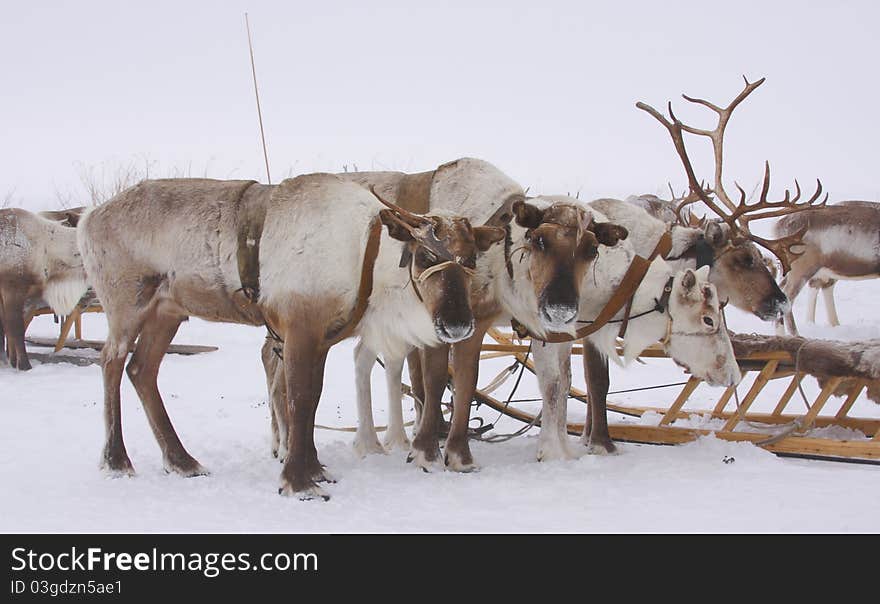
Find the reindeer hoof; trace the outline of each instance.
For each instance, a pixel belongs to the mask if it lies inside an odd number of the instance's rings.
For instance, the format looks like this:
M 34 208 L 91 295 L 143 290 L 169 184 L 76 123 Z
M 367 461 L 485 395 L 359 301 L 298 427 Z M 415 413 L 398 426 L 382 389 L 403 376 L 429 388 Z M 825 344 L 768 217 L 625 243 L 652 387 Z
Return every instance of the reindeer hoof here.
M 163 465 L 166 473 L 175 473 L 185 477 L 207 476 L 211 473 L 206 469 L 196 460 L 187 454 L 186 456 L 165 457 Z
M 112 467 L 105 462 L 101 464 L 101 469 L 108 477 L 113 478 L 134 477 L 136 473 L 133 467 L 130 463 L 126 466 L 120 467 Z
M 441 462 L 439 447 L 435 452 L 431 453 L 420 450 L 412 450 L 407 458 L 407 463 L 411 463 L 426 473 L 430 473 L 439 472 L 445 470 L 444 466 Z
M 479 471 L 481 467 L 471 461 L 469 462 L 463 461 L 461 457 L 456 454 L 451 455 L 447 454 L 444 460 L 446 469 L 452 471 L 462 473 L 470 473 Z
M 120 453 L 110 453 L 105 448 L 100 466 L 101 470 L 109 476 L 114 478 L 134 476 L 136 473 L 129 458 L 124 450 Z
M 576 459 L 577 455 L 573 454 L 566 446 L 560 444 L 555 446 L 540 446 L 537 453 L 537 461 L 542 462 L 565 461 Z
M 607 441 L 589 441 L 585 443 L 588 455 L 617 455 L 619 452 L 615 444 L 611 440 Z
M 313 479 L 315 483 L 324 483 L 333 484 L 337 483 L 337 479 L 329 472 L 322 468 L 315 476 Z
M 387 436 L 383 441 L 383 446 L 386 451 L 405 450 L 409 450 L 411 446 L 411 443 L 404 432 L 399 434 Z
M 353 443 L 353 447 L 355 452 L 359 458 L 364 458 L 372 454 L 387 454 L 387 452 L 375 437 L 370 439 L 364 438 L 356 438 Z
M 330 500 L 330 495 L 314 483 L 298 490 L 285 480 L 282 485 L 278 490 L 279 495 L 287 497 L 295 497 L 301 501 L 321 500 L 326 502 Z

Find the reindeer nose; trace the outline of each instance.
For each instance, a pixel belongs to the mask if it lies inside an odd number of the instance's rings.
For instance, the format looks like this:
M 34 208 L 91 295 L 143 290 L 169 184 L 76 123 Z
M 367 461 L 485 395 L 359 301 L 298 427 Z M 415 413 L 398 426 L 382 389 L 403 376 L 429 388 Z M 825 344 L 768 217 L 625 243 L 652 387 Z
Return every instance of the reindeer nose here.
M 577 314 L 577 306 L 572 305 L 554 304 L 547 304 L 542 307 L 541 312 L 542 318 L 547 326 L 556 328 L 566 326 L 574 320 Z
M 790 302 L 787 296 L 780 291 L 771 297 L 767 298 L 759 307 L 756 313 L 762 320 L 772 320 L 780 317 L 790 310 Z
M 449 324 L 441 322 L 435 323 L 435 330 L 439 339 L 445 343 L 455 343 L 469 338 L 474 332 L 474 320 L 470 322 L 461 324 Z

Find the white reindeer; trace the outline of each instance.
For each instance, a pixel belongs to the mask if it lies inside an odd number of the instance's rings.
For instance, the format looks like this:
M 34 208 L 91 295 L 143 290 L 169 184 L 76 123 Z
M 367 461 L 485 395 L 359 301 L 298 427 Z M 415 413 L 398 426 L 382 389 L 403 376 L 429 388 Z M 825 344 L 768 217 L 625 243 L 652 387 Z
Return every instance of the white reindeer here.
M 44 301 L 59 315 L 68 315 L 87 291 L 88 285 L 77 245 L 75 229 L 20 208 L 0 209 L 0 344 L 7 344 L 0 346 L 0 359 L 5 358 L 8 347 L 9 361 L 13 367 L 24 370 L 31 368 L 25 345 L 25 309 L 38 306 Z
M 379 333 L 390 327 L 411 344 L 424 346 L 467 337 L 473 331 L 473 317 L 468 301 L 469 273 L 478 251 L 504 236 L 500 229 L 470 226 L 467 220 L 446 215 L 416 216 L 397 208 L 385 209 L 367 189 L 325 173 L 289 179 L 274 187 L 246 181 L 216 181 L 204 179 L 174 179 L 143 182 L 87 213 L 78 226 L 79 243 L 87 271 L 106 312 L 109 328 L 102 358 L 104 379 L 106 442 L 101 464 L 113 474 L 134 472 L 122 439 L 119 385 L 127 354 L 136 339 L 137 344 L 127 369 L 160 445 L 166 469 L 187 476 L 205 474 L 204 468 L 184 449 L 167 414 L 156 383 L 160 362 L 180 323 L 191 315 L 217 321 L 271 326 L 283 339 L 284 375 L 289 401 L 286 412 L 291 421 L 280 492 L 306 498 L 329 497 L 316 483 L 331 480 L 318 460 L 313 434 L 315 412 L 321 391 L 326 354 L 335 342 L 359 330 L 364 334 Z M 410 285 L 410 279 L 421 280 L 419 298 Z M 413 261 L 401 267 L 400 258 L 409 255 Z

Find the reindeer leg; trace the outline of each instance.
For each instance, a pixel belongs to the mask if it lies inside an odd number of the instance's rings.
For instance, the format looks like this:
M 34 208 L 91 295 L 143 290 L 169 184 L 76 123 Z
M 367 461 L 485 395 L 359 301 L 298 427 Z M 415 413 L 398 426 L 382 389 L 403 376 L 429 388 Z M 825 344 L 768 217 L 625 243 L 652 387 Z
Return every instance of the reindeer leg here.
M 261 357 L 267 384 L 268 404 L 270 412 L 271 432 L 271 454 L 283 462 L 286 455 L 287 435 L 286 394 L 284 388 L 283 366 L 275 352 L 276 342 L 267 336 L 261 351 Z
M 29 361 L 25 345 L 25 324 L 24 313 L 25 299 L 20 295 L 7 291 L 3 297 L 3 319 L 5 334 L 9 348 L 9 359 L 12 367 L 22 370 L 28 370 L 32 368 Z
M 584 354 L 583 359 L 585 375 L 589 394 L 589 413 L 590 421 L 585 423 L 584 431 L 581 438 L 582 443 L 588 448 L 589 453 L 596 454 L 612 454 L 617 452 L 616 447 L 610 437 L 607 422 L 606 400 L 609 387 L 609 374 L 608 359 L 588 340 L 584 340 Z
M 826 312 L 829 324 L 833 326 L 839 326 L 840 322 L 836 310 L 833 292 L 836 284 L 836 280 L 831 280 L 828 286 L 822 289 L 823 298 L 826 309 Z
M 411 389 L 414 399 L 414 407 L 416 415 L 412 432 L 414 438 L 418 432 L 422 416 L 423 414 L 423 402 L 425 399 L 425 390 L 419 349 L 414 349 L 406 356 L 406 362 L 410 378 Z
M 183 319 L 177 315 L 154 312 L 145 322 L 139 337 L 135 351 L 126 369 L 127 373 L 141 400 L 151 427 L 162 451 L 165 470 L 189 477 L 209 474 L 185 449 L 174 428 L 158 389 L 157 380 L 159 368 L 165 354 Z
M 369 454 L 385 453 L 386 451 L 379 442 L 376 432 L 372 411 L 371 388 L 371 372 L 376 360 L 376 352 L 364 344 L 363 340 L 359 340 L 354 351 L 354 357 L 356 372 L 356 392 L 358 419 L 356 432 L 353 446 L 359 457 L 365 457 Z
M 472 336 L 453 345 L 453 413 L 445 449 L 445 464 L 448 469 L 460 472 L 469 472 L 479 469 L 473 460 L 468 441 L 468 430 L 471 406 L 476 388 L 479 368 L 479 359 L 484 335 L 490 326 L 490 322 L 478 321 Z
M 539 386 L 542 396 L 542 413 L 537 456 L 538 461 L 550 461 L 572 459 L 576 457 L 568 448 L 567 425 L 567 405 L 571 382 L 571 343 L 560 343 L 558 344 L 533 342 L 532 350 Z
M 388 395 L 388 423 L 383 444 L 386 450 L 409 450 L 411 444 L 404 427 L 402 404 L 402 374 L 404 357 L 394 358 L 386 357 L 385 362 L 386 384 Z
M 101 357 L 104 391 L 105 446 L 102 455 L 101 468 L 113 475 L 134 475 L 134 469 L 127 454 L 122 434 L 120 386 L 126 358 L 131 345 L 137 335 L 137 331 L 129 331 L 124 327 L 138 324 L 135 319 L 119 321 L 117 313 L 112 307 L 105 306 L 108 323 L 108 337 L 102 350 Z
M 327 351 L 322 342 L 323 338 L 309 333 L 304 329 L 286 329 L 284 336 L 283 364 L 288 400 L 288 416 L 290 421 L 288 443 L 288 452 L 282 471 L 279 493 L 306 499 L 321 498 L 329 501 L 329 496 L 315 483 L 327 479 L 318 460 L 314 440 L 314 415 L 319 401 L 322 388 L 323 372 Z
M 440 423 L 442 418 L 441 409 L 442 394 L 448 379 L 448 368 L 449 348 L 448 344 L 424 349 L 420 352 L 425 391 L 424 407 L 418 431 L 413 441 L 411 452 L 407 460 L 426 472 L 440 469 L 439 433 Z
M 795 336 L 799 335 L 793 313 L 794 301 L 802 289 L 821 267 L 814 257 L 810 251 L 801 256 L 781 282 L 781 288 L 786 295 L 790 304 L 788 312 L 784 315 L 784 324 L 791 335 Z M 781 333 L 779 323 L 777 323 L 777 335 L 784 335 L 784 332 Z
M 2 288 L 0 288 L 0 365 L 5 365 L 9 363 L 6 346 L 7 346 L 4 323 L 3 298 Z
M 811 286 L 808 289 L 808 304 L 806 318 L 808 323 L 815 324 L 815 320 L 816 310 L 819 288 Z

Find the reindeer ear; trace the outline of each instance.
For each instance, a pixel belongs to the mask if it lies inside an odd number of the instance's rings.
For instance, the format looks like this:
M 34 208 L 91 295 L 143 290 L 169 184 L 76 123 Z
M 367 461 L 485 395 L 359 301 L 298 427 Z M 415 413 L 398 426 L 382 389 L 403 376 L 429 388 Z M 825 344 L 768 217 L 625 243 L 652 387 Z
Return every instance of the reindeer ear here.
M 710 267 L 707 265 L 705 265 L 696 270 L 695 275 L 699 281 L 708 281 L 709 277 Z
M 600 241 L 592 231 L 585 231 L 581 238 L 580 249 L 583 255 L 588 259 L 596 258 L 598 254 L 598 248 Z
M 543 219 L 544 211 L 533 205 L 520 200 L 513 204 L 512 209 L 518 225 L 525 228 L 530 229 L 536 228 L 542 223 Z
M 389 235 L 394 239 L 405 242 L 413 240 L 413 237 L 409 230 L 403 226 L 392 210 L 386 209 L 382 209 L 379 213 L 380 221 L 387 227 Z
M 686 269 L 682 277 L 681 282 L 683 288 L 689 291 L 693 289 L 696 284 L 697 279 L 695 274 L 691 269 Z
M 590 229 L 594 234 L 599 243 L 608 246 L 614 246 L 621 240 L 625 240 L 628 235 L 627 229 L 622 226 L 610 223 L 596 223 L 594 222 Z
M 477 249 L 482 252 L 487 251 L 493 244 L 503 240 L 506 233 L 505 229 L 496 227 L 481 226 L 473 228 L 473 232 Z
M 729 240 L 729 229 L 725 229 L 719 221 L 709 221 L 705 228 L 704 235 L 707 242 L 715 248 L 723 246 Z

